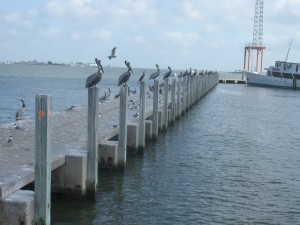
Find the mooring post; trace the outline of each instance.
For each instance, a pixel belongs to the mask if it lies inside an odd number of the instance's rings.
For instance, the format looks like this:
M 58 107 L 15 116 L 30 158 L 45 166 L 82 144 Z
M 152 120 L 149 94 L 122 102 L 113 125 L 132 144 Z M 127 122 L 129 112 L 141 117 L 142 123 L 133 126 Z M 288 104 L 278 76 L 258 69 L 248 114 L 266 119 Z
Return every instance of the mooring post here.
M 146 86 L 144 81 L 143 80 L 140 84 L 139 109 L 139 117 L 138 142 L 138 151 L 142 151 L 145 147 L 145 111 L 146 105 L 145 90 Z
M 176 84 L 176 80 L 174 79 L 172 80 L 171 93 L 171 120 L 170 124 L 173 125 L 174 125 L 175 119 L 175 114 L 176 110 L 175 105 L 175 96 Z
M 166 132 L 168 125 L 168 88 L 169 90 L 168 83 L 168 79 L 165 79 L 164 82 L 164 97 L 163 114 L 163 120 L 162 131 L 165 132 Z
M 182 108 L 181 95 L 182 97 L 181 92 L 182 80 L 180 77 L 178 80 L 177 89 L 178 93 L 177 91 L 177 106 L 176 115 L 176 119 L 179 120 L 181 115 L 181 106 Z
M 158 112 L 159 94 L 159 82 L 158 80 L 154 80 L 153 100 L 153 108 L 152 125 L 152 140 L 154 140 L 155 141 L 158 135 Z
M 188 110 L 190 105 L 189 106 L 190 101 L 188 100 L 190 100 L 189 96 L 190 98 L 189 92 L 190 94 L 190 77 L 187 77 L 186 84 L 186 110 Z
M 183 116 L 186 110 L 186 77 L 183 78 L 182 87 L 182 111 L 181 113 Z
M 98 137 L 99 115 L 99 88 L 92 87 L 88 89 L 88 117 L 87 136 L 88 134 L 87 141 L 87 170 L 86 193 L 88 199 L 95 199 L 98 183 Z
M 120 170 L 124 170 L 126 164 L 127 144 L 127 114 L 128 94 L 128 87 L 126 84 L 125 86 L 121 85 L 120 88 L 120 104 L 119 123 L 119 128 L 118 147 L 118 159 L 117 166 Z
M 47 95 L 36 95 L 35 130 L 35 185 L 34 192 L 35 190 L 34 213 L 34 224 L 39 225 L 50 225 L 51 221 L 51 212 L 50 214 L 51 206 L 51 142 L 51 119 L 52 97 Z

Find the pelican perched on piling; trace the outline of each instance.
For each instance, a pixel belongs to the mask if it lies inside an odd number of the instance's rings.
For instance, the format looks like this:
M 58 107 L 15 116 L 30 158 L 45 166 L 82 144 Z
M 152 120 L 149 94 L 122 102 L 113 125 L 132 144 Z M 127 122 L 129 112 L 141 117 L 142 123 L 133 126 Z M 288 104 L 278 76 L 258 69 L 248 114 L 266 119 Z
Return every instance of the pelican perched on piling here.
M 142 82 L 143 78 L 144 80 L 145 75 L 145 71 L 143 71 L 143 73 L 140 77 L 138 81 L 138 83 Z
M 111 55 L 109 56 L 108 57 L 110 61 L 112 58 L 116 58 L 115 52 L 117 47 L 114 47 L 111 51 Z
M 24 112 L 26 111 L 26 107 L 24 99 L 21 99 L 22 103 L 22 107 L 16 112 L 16 120 L 23 116 Z
M 103 68 L 101 64 L 101 60 L 100 60 L 96 58 L 95 57 L 95 61 L 98 67 L 98 71 L 95 73 L 89 76 L 86 81 L 86 85 L 85 87 L 87 88 L 96 87 L 97 83 L 101 81 L 102 77 L 102 73 L 104 73 L 104 72 Z
M 125 60 L 125 65 L 126 65 L 128 69 L 126 73 L 125 71 L 122 75 L 120 75 L 118 82 L 118 86 L 122 85 L 123 84 L 127 85 L 126 84 L 126 83 L 129 79 L 131 75 L 131 73 L 133 73 L 132 69 L 130 65 L 130 62 L 129 62 Z
M 159 65 L 157 64 L 155 65 L 157 69 L 157 71 L 150 75 L 149 80 L 153 79 L 154 81 L 155 79 L 156 78 L 159 76 L 160 72 Z
M 168 66 L 169 71 L 164 74 L 163 80 L 167 79 L 168 78 L 169 78 L 172 73 L 172 70 L 170 66 Z

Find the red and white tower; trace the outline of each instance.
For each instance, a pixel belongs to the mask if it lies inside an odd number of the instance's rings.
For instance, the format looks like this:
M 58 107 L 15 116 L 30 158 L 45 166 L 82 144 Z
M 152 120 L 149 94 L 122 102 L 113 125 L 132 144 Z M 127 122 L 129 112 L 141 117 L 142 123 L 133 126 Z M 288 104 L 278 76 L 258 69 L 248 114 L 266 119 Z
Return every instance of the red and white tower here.
M 258 72 L 262 72 L 263 70 L 263 55 L 265 47 L 263 45 L 263 8 L 264 0 L 256 0 L 255 9 L 254 23 L 253 36 L 253 41 L 249 45 L 245 46 L 244 57 L 244 70 L 252 71 L 253 69 L 254 54 L 256 51 L 256 60 L 255 71 Z

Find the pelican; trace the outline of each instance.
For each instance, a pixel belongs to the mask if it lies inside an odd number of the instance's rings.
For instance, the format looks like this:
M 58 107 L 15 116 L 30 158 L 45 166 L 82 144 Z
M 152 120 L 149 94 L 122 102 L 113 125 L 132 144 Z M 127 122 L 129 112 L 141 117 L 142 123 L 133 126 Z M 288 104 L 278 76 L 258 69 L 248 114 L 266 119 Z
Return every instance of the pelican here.
M 98 67 L 98 71 L 88 77 L 86 81 L 86 85 L 85 87 L 87 88 L 96 87 L 97 83 L 101 81 L 102 77 L 102 75 L 104 72 L 103 68 L 101 64 L 101 60 L 100 60 L 96 58 L 95 57 L 95 61 Z
M 125 60 L 125 64 L 130 71 L 134 74 L 130 64 L 130 62 Z
M 143 71 L 143 73 L 140 78 L 139 77 L 138 83 L 142 82 L 142 80 L 143 80 L 145 75 L 145 71 Z
M 107 57 L 111 60 L 112 58 L 116 58 L 115 51 L 116 51 L 116 47 L 114 47 L 111 51 L 111 55 Z
M 107 94 L 104 90 L 104 95 L 99 98 L 99 100 L 101 103 L 107 98 Z
M 188 70 L 186 68 L 186 70 L 182 75 L 182 77 L 184 77 L 188 75 Z
M 26 108 L 24 99 L 21 99 L 22 103 L 22 107 L 16 112 L 16 120 L 21 117 L 22 117 L 24 112 L 25 112 Z
M 163 80 L 168 79 L 166 78 L 170 77 L 171 73 L 172 75 L 172 70 L 170 66 L 168 66 L 169 71 L 164 74 Z
M 129 79 L 131 75 L 132 72 L 133 74 L 132 68 L 131 70 L 130 62 L 127 62 L 125 59 L 125 64 L 128 68 L 127 72 L 125 72 L 121 75 L 120 76 L 118 82 L 118 86 L 122 85 L 120 84 L 125 84 L 126 86 L 126 83 Z
M 156 77 L 157 78 L 159 76 L 160 72 L 159 66 L 160 65 L 156 64 L 157 71 L 150 75 L 149 80 L 153 79 L 154 81 Z

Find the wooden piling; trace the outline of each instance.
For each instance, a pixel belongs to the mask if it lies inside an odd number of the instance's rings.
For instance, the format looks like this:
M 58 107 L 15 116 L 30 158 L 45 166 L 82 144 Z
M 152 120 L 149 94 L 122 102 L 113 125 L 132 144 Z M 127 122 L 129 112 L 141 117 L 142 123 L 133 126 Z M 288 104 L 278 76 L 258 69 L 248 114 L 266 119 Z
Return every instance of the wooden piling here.
M 99 88 L 93 88 L 88 88 L 88 111 L 87 142 L 87 170 L 86 193 L 88 199 L 95 199 L 98 183 L 98 137 L 99 115 Z
M 176 118 L 178 120 L 180 119 L 181 113 L 182 102 L 181 100 L 182 96 L 181 92 L 182 88 L 182 79 L 180 78 L 178 79 L 177 94 L 177 103 Z
M 183 88 L 182 93 L 182 111 L 181 113 L 183 116 L 186 110 L 186 92 L 187 88 L 186 85 L 187 87 L 186 77 L 183 78 L 183 81 L 182 90 Z
M 168 79 L 165 79 L 164 82 L 164 97 L 163 114 L 163 120 L 162 131 L 165 132 L 166 132 L 168 125 L 168 88 L 169 90 L 168 83 Z
M 139 121 L 138 146 L 138 151 L 142 151 L 145 147 L 145 114 L 146 102 L 145 93 L 146 85 L 144 81 L 142 81 L 141 83 L 140 81 L 140 86 L 139 111 Z
M 175 114 L 176 110 L 175 105 L 175 99 L 176 81 L 175 79 L 172 80 L 171 93 L 171 115 L 170 124 L 173 125 L 174 125 L 175 119 Z
M 126 164 L 127 146 L 127 114 L 128 94 L 128 86 L 120 86 L 120 105 L 119 124 L 119 129 L 118 148 L 118 160 L 117 165 L 118 169 L 123 170 L 124 170 Z
M 152 140 L 154 140 L 155 141 L 158 135 L 158 112 L 159 94 L 159 82 L 158 80 L 154 80 L 154 84 L 153 99 L 153 108 L 152 125 Z
M 50 200 L 51 192 L 51 119 L 52 97 L 45 95 L 36 95 L 36 103 L 35 128 L 35 191 L 34 214 L 34 224 L 39 225 L 50 225 L 51 221 L 51 198 Z

